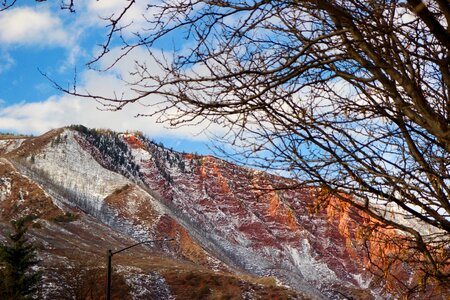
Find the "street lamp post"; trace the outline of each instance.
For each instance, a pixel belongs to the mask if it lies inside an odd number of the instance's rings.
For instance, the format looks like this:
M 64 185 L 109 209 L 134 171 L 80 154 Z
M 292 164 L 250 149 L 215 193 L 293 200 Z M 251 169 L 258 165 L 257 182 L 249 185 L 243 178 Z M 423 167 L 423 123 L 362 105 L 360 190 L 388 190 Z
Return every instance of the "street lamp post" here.
M 165 242 L 172 241 L 175 239 L 173 238 L 163 238 L 165 239 L 155 240 L 149 240 L 140 242 L 124 248 L 114 251 L 110 249 L 107 250 L 107 275 L 106 294 L 106 298 L 107 300 L 111 300 L 111 289 L 112 269 L 112 257 L 113 255 L 124 251 L 139 245 L 147 243 Z

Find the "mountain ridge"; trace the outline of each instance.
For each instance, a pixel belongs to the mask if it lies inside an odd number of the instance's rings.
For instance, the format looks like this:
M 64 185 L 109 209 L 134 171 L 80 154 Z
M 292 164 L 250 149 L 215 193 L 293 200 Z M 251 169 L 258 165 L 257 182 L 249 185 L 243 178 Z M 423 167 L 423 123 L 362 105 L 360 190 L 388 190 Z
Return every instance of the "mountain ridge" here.
M 95 130 L 80 126 L 51 130 L 40 137 L 26 138 L 19 142 L 0 142 L 4 158 L 14 162 L 16 169 L 44 187 L 56 206 L 82 212 L 130 238 L 137 240 L 157 239 L 167 235 L 177 239 L 176 246 L 154 246 L 164 253 L 219 272 L 246 273 L 256 276 L 270 276 L 297 291 L 301 297 L 317 299 L 353 297 L 359 299 L 393 297 L 403 291 L 389 287 L 389 281 L 369 272 L 361 236 L 355 219 L 364 222 L 365 218 L 335 199 L 327 200 L 335 203 L 321 211 L 311 215 L 317 199 L 317 187 L 277 190 L 277 185 L 290 183 L 288 179 L 237 166 L 211 156 L 197 156 L 176 152 L 156 145 L 141 134 L 117 133 L 107 130 Z M 399 269 L 400 274 L 414 280 L 414 274 L 407 274 Z

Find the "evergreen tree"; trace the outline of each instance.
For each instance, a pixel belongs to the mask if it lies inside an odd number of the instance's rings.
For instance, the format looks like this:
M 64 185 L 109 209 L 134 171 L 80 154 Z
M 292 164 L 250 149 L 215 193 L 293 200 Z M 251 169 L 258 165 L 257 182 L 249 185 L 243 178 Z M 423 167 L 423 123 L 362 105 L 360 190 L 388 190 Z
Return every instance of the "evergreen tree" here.
M 0 299 L 10 300 L 27 299 L 33 299 L 32 295 L 36 295 L 41 278 L 41 272 L 32 270 L 32 267 L 38 263 L 36 256 L 35 248 L 27 239 L 25 235 L 27 231 L 27 222 L 28 218 L 22 218 L 18 220 L 11 222 L 14 232 L 10 234 L 8 243 L 4 245 L 0 245 Z

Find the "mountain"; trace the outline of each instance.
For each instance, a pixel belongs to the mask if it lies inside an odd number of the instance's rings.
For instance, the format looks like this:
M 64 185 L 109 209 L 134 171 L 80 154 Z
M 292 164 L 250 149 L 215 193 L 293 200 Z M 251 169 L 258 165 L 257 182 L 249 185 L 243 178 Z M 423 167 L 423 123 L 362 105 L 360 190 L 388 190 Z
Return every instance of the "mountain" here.
M 158 242 L 132 248 L 112 257 L 116 276 L 113 280 L 114 297 L 127 299 L 380 299 L 400 297 L 405 290 L 373 267 L 379 257 L 387 257 L 393 250 L 368 239 L 359 225 L 370 222 L 370 218 L 359 213 L 332 197 L 327 197 L 322 209 L 318 209 L 322 191 L 318 187 L 305 186 L 288 179 L 233 164 L 217 158 L 176 152 L 155 143 L 138 133 L 123 133 L 72 126 L 53 130 L 39 137 L 23 137 L 1 136 L 0 144 L 0 238 L 4 240 L 9 230 L 9 221 L 24 216 L 31 216 L 33 223 L 29 233 L 38 250 L 44 277 L 43 293 L 46 299 L 70 298 L 89 284 L 104 286 L 104 263 L 107 249 L 117 250 L 141 241 L 174 238 L 174 242 Z M 413 266 L 397 263 L 395 276 L 409 283 L 420 280 Z M 448 299 L 450 293 L 430 286 L 424 295 L 431 299 Z M 93 295 L 91 288 L 91 299 L 102 297 Z

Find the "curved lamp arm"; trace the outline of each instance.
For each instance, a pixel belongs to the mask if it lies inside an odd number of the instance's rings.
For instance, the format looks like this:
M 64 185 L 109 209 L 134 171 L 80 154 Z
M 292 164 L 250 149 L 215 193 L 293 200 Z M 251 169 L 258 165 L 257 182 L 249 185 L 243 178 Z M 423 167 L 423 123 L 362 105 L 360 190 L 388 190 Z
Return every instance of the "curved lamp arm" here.
M 112 268 L 112 257 L 113 255 L 124 251 L 139 245 L 147 243 L 166 242 L 172 241 L 176 240 L 173 238 L 163 238 L 165 239 L 153 240 L 148 240 L 136 243 L 127 247 L 114 251 L 110 249 L 107 250 L 107 269 L 106 298 L 107 300 L 111 300 L 111 290 Z
M 163 238 L 165 239 L 153 240 L 148 240 L 140 242 L 137 243 L 132 245 L 115 251 L 109 250 L 108 249 L 108 254 L 109 252 L 111 256 L 113 255 L 121 252 L 139 245 L 147 243 L 164 242 L 172 241 L 175 239 L 173 238 Z

